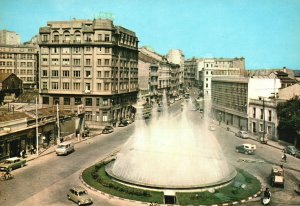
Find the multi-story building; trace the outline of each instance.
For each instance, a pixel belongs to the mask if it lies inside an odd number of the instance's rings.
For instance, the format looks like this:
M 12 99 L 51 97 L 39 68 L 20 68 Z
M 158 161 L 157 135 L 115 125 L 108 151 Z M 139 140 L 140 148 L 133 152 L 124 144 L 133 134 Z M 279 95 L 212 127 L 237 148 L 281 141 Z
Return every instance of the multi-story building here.
M 177 68 L 176 71 L 176 75 L 179 76 L 175 78 L 178 78 L 178 85 L 179 91 L 183 92 L 184 88 L 184 81 L 185 83 L 184 74 L 184 69 L 185 57 L 182 51 L 177 49 L 172 49 L 168 52 L 167 57 L 167 61 L 173 64 L 179 65 L 179 72 Z
M 233 126 L 237 128 L 247 130 L 253 126 L 252 122 L 248 120 L 249 103 L 250 99 L 267 98 L 276 94 L 281 86 L 279 79 L 265 78 L 259 78 L 237 77 L 212 77 L 212 107 L 213 115 L 220 123 L 223 122 L 229 125 Z M 252 111 L 254 109 L 249 109 Z
M 131 114 L 132 104 L 136 102 L 138 87 L 138 39 L 134 32 L 119 26 L 115 26 L 111 20 L 105 19 L 95 19 L 93 20 L 77 20 L 48 22 L 47 26 L 40 28 L 39 33 L 40 59 L 40 102 L 45 105 L 60 104 L 66 110 L 78 111 L 84 105 L 86 124 L 95 125 L 104 125 L 113 120 L 118 120 Z
M 193 59 L 188 59 L 184 61 L 184 70 L 183 74 L 184 78 L 184 83 L 185 87 L 189 87 L 193 86 L 197 84 L 195 80 L 196 80 L 196 73 L 198 64 L 198 60 L 195 58 L 191 58 Z
M 161 98 L 161 97 L 165 90 L 168 98 L 172 98 L 172 97 L 177 95 L 180 88 L 180 66 L 181 65 L 169 62 L 166 57 L 158 54 L 146 47 L 139 48 L 140 53 L 139 58 L 140 56 L 139 63 L 140 69 L 147 70 L 149 71 L 148 85 L 151 98 Z
M 16 32 L 5 30 L 0 30 L 0 44 L 13 45 L 19 45 L 20 43 L 20 37 Z
M 38 52 L 36 47 L 32 45 L 8 45 L 0 44 L 0 73 L 9 73 L 7 74 L 13 73 L 17 75 L 23 82 L 24 89 L 30 89 L 38 87 Z

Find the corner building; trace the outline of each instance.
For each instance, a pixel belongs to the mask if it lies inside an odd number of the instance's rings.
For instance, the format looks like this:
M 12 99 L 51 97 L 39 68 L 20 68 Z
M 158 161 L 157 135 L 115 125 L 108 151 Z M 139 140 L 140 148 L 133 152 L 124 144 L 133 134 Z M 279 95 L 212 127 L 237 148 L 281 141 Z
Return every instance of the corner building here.
M 120 120 L 120 118 L 128 117 L 133 114 L 132 104 L 136 102 L 138 87 L 138 39 L 134 32 L 119 26 L 115 26 L 111 20 L 103 19 L 96 19 L 92 20 L 80 20 L 48 22 L 47 27 L 41 27 L 39 31 L 40 61 L 40 101 L 44 105 L 51 105 L 58 104 L 65 110 L 70 110 L 76 112 L 85 116 L 85 120 L 88 125 L 107 125 L 113 120 Z

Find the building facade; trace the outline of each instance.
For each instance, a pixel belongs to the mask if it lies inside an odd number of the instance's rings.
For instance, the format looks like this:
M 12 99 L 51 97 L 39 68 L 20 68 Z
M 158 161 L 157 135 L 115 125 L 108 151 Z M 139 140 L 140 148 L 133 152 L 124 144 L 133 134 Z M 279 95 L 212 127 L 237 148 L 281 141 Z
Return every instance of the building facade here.
M 66 110 L 78 111 L 83 105 L 85 117 L 87 124 L 96 126 L 108 124 L 114 120 L 119 120 L 131 114 L 132 104 L 136 102 L 138 87 L 138 39 L 134 32 L 119 26 L 115 26 L 111 20 L 103 19 L 96 19 L 94 20 L 80 20 L 49 22 L 46 27 L 40 28 L 39 35 L 40 57 L 40 101 L 45 105 L 59 104 Z
M 20 37 L 16 32 L 5 30 L 0 30 L 0 44 L 13 45 L 19 45 L 20 43 Z
M 32 89 L 38 87 L 38 51 L 36 47 L 31 45 L 6 45 L 2 44 L 0 47 L 0 74 L 6 73 L 9 74 L 14 73 L 23 81 L 23 85 L 24 89 Z

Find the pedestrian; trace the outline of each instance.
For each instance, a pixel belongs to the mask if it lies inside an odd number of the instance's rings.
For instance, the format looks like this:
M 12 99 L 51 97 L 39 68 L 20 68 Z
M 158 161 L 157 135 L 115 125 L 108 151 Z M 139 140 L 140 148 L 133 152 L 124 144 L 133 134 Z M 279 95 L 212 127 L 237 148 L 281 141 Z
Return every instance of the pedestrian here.
M 285 163 L 287 161 L 287 157 L 285 152 L 284 151 L 282 158 Z
M 22 153 L 22 158 L 24 159 L 26 156 L 26 152 L 23 148 Z
M 20 153 L 20 157 L 23 157 L 23 150 L 21 150 Z
M 30 147 L 30 154 L 34 154 L 34 146 L 32 144 Z

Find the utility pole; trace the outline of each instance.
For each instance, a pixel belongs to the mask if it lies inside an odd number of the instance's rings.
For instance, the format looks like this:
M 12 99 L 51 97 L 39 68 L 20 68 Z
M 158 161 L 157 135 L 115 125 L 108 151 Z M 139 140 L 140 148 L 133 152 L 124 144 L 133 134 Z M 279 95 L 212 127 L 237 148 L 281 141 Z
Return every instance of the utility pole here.
M 60 130 L 59 117 L 59 108 L 57 103 L 57 124 L 58 132 L 57 137 L 57 141 L 60 141 Z
M 264 96 L 263 98 L 263 142 L 265 142 L 265 128 L 266 130 L 265 125 L 265 105 Z
M 38 128 L 38 107 L 37 96 L 36 98 L 36 153 L 38 157 L 39 155 L 39 144 L 38 137 L 39 139 Z

